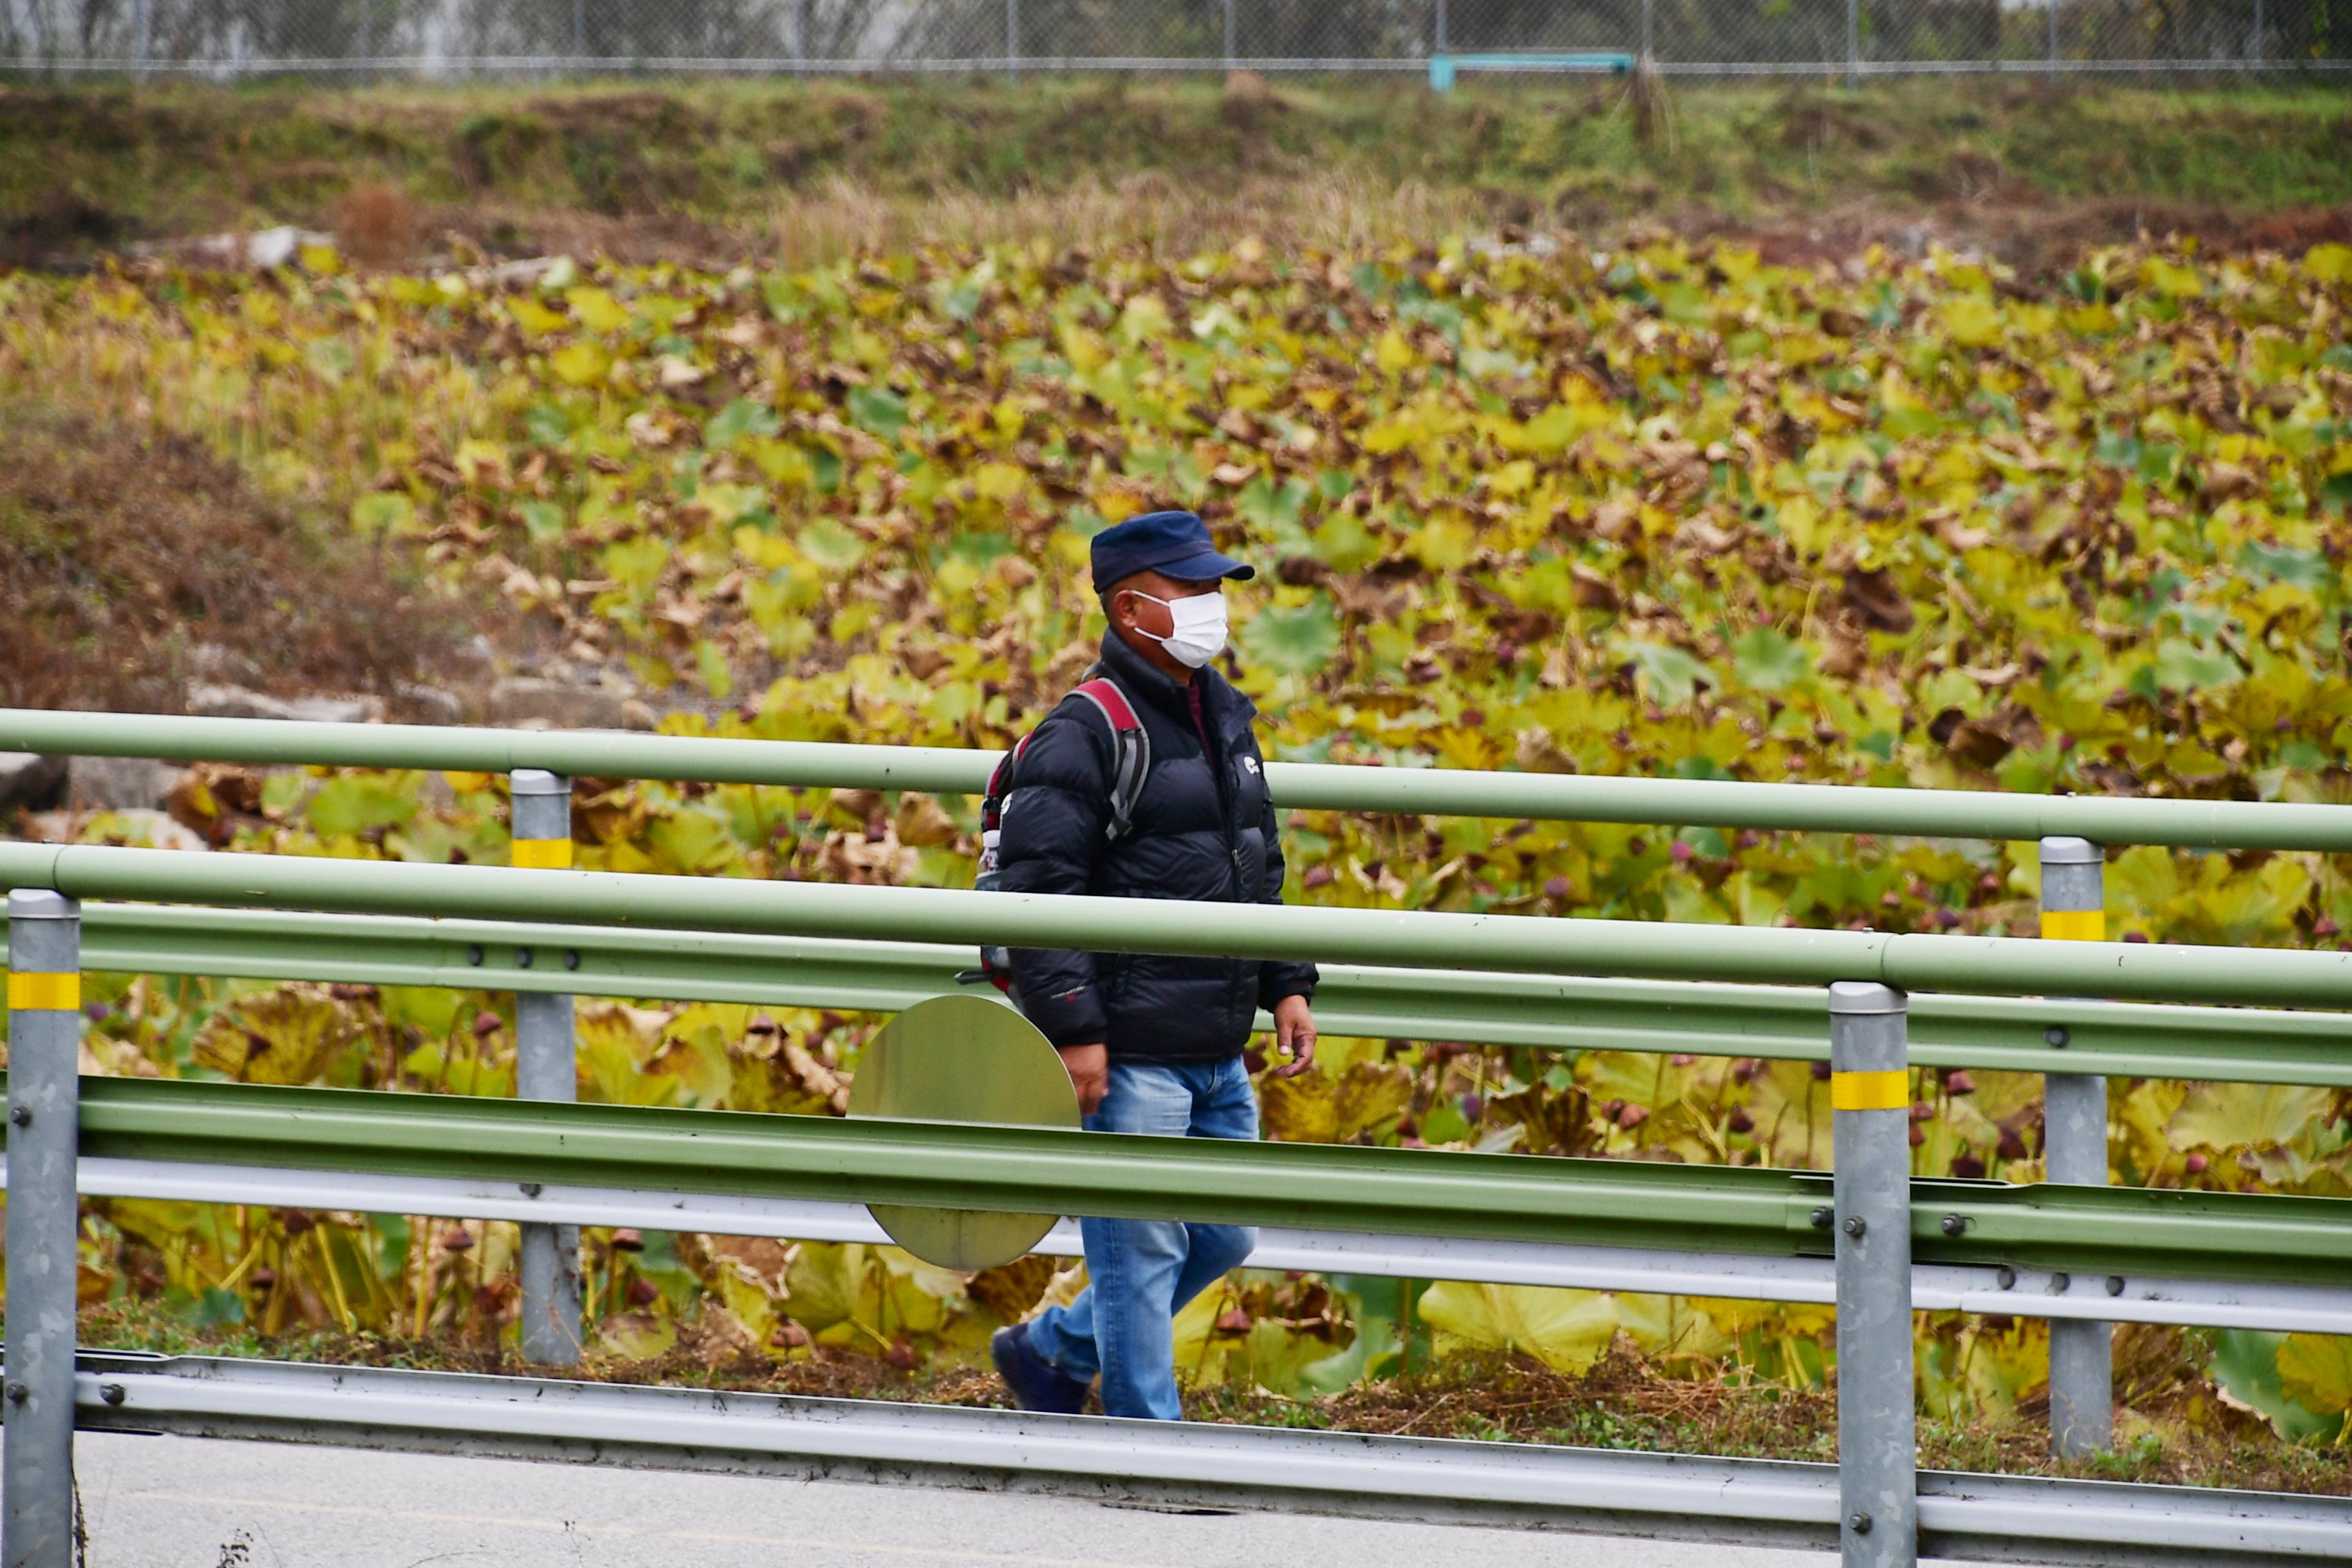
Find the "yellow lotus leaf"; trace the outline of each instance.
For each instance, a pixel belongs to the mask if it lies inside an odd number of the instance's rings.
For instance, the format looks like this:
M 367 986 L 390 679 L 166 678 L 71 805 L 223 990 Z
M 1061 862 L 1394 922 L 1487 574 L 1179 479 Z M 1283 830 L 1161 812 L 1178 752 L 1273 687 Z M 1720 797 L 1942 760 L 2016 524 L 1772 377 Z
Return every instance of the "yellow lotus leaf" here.
M 1261 1115 L 1267 1136 L 1284 1142 L 1342 1142 L 1402 1113 L 1412 1098 L 1412 1075 L 1400 1065 L 1360 1060 L 1334 1078 L 1321 1066 L 1297 1078 L 1269 1078 L 1261 1089 Z
M 2220 1152 L 2275 1148 L 2322 1123 L 2332 1111 L 2334 1091 L 2326 1089 L 2287 1085 L 2201 1084 L 2191 1089 L 2168 1131 L 2171 1148 L 2183 1152 L 2201 1148 Z
M 2313 247 L 2305 254 L 2303 264 L 2305 273 L 2315 279 L 2325 282 L 2352 282 L 2352 247 L 2341 243 L 2330 242 Z
M 646 1071 L 644 1067 L 660 1042 L 660 1030 L 642 1027 L 635 1010 L 614 1003 L 580 1009 L 575 1021 L 575 1052 L 586 1097 L 604 1103 L 646 1106 L 673 1104 L 679 1080 L 675 1075 Z
M 901 797 L 894 820 L 898 837 L 903 844 L 921 847 L 943 846 L 953 842 L 958 831 L 955 822 L 933 796 L 917 792 L 909 792 Z
M 2144 1173 L 2157 1172 L 2177 1152 L 2170 1137 L 2173 1120 L 2188 1097 L 2189 1085 L 2174 1080 L 2152 1079 L 2137 1083 L 2124 1098 L 2116 1117 L 2123 1128 L 2132 1164 Z
M 1778 1060 L 1765 1063 L 1751 1080 L 1748 1106 L 1756 1138 L 1767 1163 L 1781 1167 L 1827 1169 L 1832 1163 L 1832 1138 L 1829 1081 L 1812 1077 L 1811 1062 Z
M 1965 1347 L 1963 1378 L 1977 1413 L 1998 1419 L 2011 1415 L 2025 1397 L 2048 1381 L 2048 1345 L 2046 1329 L 2031 1320 L 2018 1319 L 2004 1331 L 1978 1331 Z
M 549 359 L 549 366 L 558 379 L 570 386 L 585 387 L 604 381 L 612 363 L 604 350 L 595 342 L 575 342 L 555 352 Z
M 1580 1374 L 1589 1370 L 1608 1347 L 1620 1324 L 1617 1302 L 1604 1292 L 1448 1281 L 1434 1284 L 1419 1299 L 1420 1316 L 1441 1333 L 1478 1346 L 1525 1352 L 1564 1373 Z
M 646 1312 L 628 1312 L 609 1317 L 597 1326 L 596 1334 L 600 1347 L 609 1354 L 625 1360 L 650 1360 L 668 1351 L 677 1342 L 677 1325 L 673 1319 Z
M 1028 478 L 1026 470 L 1015 463 L 994 461 L 980 465 L 971 477 L 976 494 L 985 499 L 1001 502 L 1009 501 L 1020 493 Z
M 618 304 L 605 289 L 583 286 L 566 289 L 565 296 L 574 317 L 592 331 L 605 333 L 618 331 L 628 326 L 631 319 L 629 311 Z
M 192 1044 L 195 1060 L 241 1081 L 267 1085 L 299 1085 L 311 1082 L 326 1073 L 341 1052 L 362 1034 L 364 1025 L 358 1014 L 319 985 L 291 982 L 224 1007 L 206 1021 Z
M 459 443 L 453 456 L 453 461 L 460 474 L 470 483 L 483 485 L 504 482 L 508 475 L 508 462 L 506 449 L 496 443 L 469 437 Z
M 1762 1331 L 1779 1337 L 1811 1338 L 1827 1331 L 1836 1321 L 1832 1304 L 1771 1302 L 1730 1299 L 1693 1297 L 1683 1301 L 1689 1309 L 1705 1313 L 1723 1335 L 1731 1340 L 1752 1331 Z M 1636 1298 L 1621 1295 L 1621 1316 L 1630 1317 L 1631 1310 L 1626 1304 Z
M 789 1314 L 813 1334 L 851 1320 L 858 1311 L 868 1264 L 865 1244 L 805 1244 L 787 1272 Z
M 714 1273 L 720 1300 L 757 1342 L 764 1346 L 779 1324 L 782 1314 L 778 1300 L 754 1269 L 739 1260 L 719 1259 Z
M 507 301 L 509 311 L 520 327 L 530 335 L 540 336 L 563 331 L 572 325 L 570 319 L 527 296 L 518 296 Z
M 2141 285 L 2167 297 L 2177 298 L 2195 298 L 2204 291 L 2204 280 L 2194 268 L 2175 263 L 2159 257 L 2149 257 L 2141 263 L 2139 278 Z
M 1625 1293 L 1615 1296 L 1617 1321 L 1644 1354 L 1660 1361 L 1717 1361 L 1730 1355 L 1738 1348 L 1714 1310 L 1727 1303 L 1650 1293 Z M 1777 1311 L 1777 1304 L 1747 1303 L 1766 1312 Z
M 2277 1366 L 2284 1393 L 2296 1403 L 2318 1415 L 2337 1415 L 2352 1411 L 2352 1338 L 2293 1332 L 2288 1335 L 2277 1352 Z
M 1417 363 L 1418 356 L 1403 335 L 1391 327 L 1380 337 L 1375 353 L 1376 362 L 1382 371 L 1395 374 Z
M 1477 551 L 1478 538 L 1469 524 L 1457 517 L 1447 516 L 1432 520 L 1414 532 L 1408 550 L 1433 572 L 1448 574 L 1465 568 Z
M 1999 310 L 1990 300 L 1975 295 L 1963 295 L 1946 300 L 1938 311 L 1947 335 L 1955 342 L 1970 347 L 1989 346 L 2000 341 L 2003 324 Z

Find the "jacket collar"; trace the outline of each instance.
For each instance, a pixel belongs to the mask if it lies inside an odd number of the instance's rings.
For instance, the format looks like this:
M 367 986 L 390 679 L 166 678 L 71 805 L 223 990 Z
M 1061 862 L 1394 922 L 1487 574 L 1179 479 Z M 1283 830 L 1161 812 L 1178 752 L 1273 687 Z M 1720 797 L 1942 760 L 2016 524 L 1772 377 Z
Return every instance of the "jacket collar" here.
M 1135 701 L 1151 704 L 1189 729 L 1191 721 L 1184 685 L 1157 668 L 1113 630 L 1106 630 L 1101 649 L 1101 668 Z M 1193 671 L 1193 680 L 1201 686 L 1204 718 L 1221 733 L 1237 724 L 1245 726 L 1255 714 L 1255 705 L 1212 666 Z

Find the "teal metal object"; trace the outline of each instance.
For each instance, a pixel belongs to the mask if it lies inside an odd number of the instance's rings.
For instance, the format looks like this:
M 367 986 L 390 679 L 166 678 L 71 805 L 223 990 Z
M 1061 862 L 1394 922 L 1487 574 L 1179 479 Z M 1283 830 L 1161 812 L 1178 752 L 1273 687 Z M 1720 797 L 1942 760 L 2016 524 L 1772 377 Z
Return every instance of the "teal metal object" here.
M 1635 60 L 1631 53 L 1589 52 L 1585 53 L 1494 53 L 1462 55 L 1441 53 L 1430 56 L 1429 79 L 1433 91 L 1448 92 L 1453 89 L 1458 71 L 1479 70 L 1528 73 L 1598 74 L 1625 75 L 1631 71 Z
M 1274 763 L 1265 771 L 1274 797 L 1285 808 L 2016 840 L 2072 834 L 2102 844 L 2352 852 L 2352 807 L 2292 803 L 2142 799 Z M 976 794 L 983 789 L 997 752 L 589 731 L 540 731 L 0 710 L 0 750 L 271 763 L 507 772 L 529 766 L 575 776 Z
M 1101 1216 L 1162 1218 L 1507 1241 L 1569 1243 L 1784 1256 L 1829 1253 L 1832 1237 L 1813 1217 L 1831 1196 L 1826 1173 L 1089 1133 L 1055 1129 L 782 1116 L 93 1077 L 83 1080 L 83 1156 L 1025 1212 L 1069 1208 Z M 2070 1268 L 2075 1271 L 2352 1287 L 2352 1200 L 1916 1180 L 1913 1184 L 1914 1253 L 1919 1260 Z
M 955 984 L 971 950 L 947 944 L 759 936 L 555 924 L 90 902 L 83 905 L 84 967 L 92 972 L 349 982 L 533 994 L 551 993 L 896 1013 L 934 995 L 997 995 Z M 1555 976 L 1325 964 L 1315 1005 L 1324 1034 L 1557 1049 L 1610 1049 L 1826 1061 L 1826 997 L 1822 988 Z M 2352 1088 L 2352 1018 L 2341 1014 L 1920 994 L 1911 996 L 1911 1056 L 1919 1065 Z
M 1822 984 L 1843 979 L 1876 980 L 1906 990 L 2352 1006 L 2352 952 L 2167 946 L 1196 902 L 451 866 L 73 846 L 0 844 L 0 886 L 52 889 L 74 897 L 698 930 L 1253 958 L 1289 958 L 1485 971 Z

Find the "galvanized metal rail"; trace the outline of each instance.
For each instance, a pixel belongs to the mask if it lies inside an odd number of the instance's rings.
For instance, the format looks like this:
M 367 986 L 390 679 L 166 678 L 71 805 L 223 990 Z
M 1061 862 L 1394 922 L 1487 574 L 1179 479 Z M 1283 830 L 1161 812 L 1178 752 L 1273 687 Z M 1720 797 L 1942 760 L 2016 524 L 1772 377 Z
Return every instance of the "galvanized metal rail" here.
M 565 994 L 891 1012 L 961 989 L 953 976 L 971 963 L 971 950 L 938 943 L 778 937 L 507 921 L 89 902 L 83 906 L 85 968 L 94 972 L 355 982 L 543 994 Z M 1770 986 L 1325 964 L 1315 1002 L 1323 1034 L 1566 1049 L 1607 1049 L 1823 1061 L 1830 1056 L 1825 993 L 1820 986 Z M 1911 1060 L 1922 1066 L 2352 1087 L 2352 1017 L 2342 1014 L 1914 993 L 1910 997 Z
M 1822 1173 L 1354 1147 L 1091 1134 L 1054 1129 L 767 1115 L 131 1079 L 89 1079 L 82 1083 L 80 1150 L 89 1158 L 688 1193 L 717 1196 L 1056 1212 L 1503 1242 L 1611 1246 L 1786 1257 L 1828 1253 L 1829 1178 Z M 2340 1289 L 2352 1285 L 2352 1199 L 1912 1179 L 1912 1244 L 1921 1260 L 2138 1278 L 2222 1279 Z
M 841 1202 L 449 1177 L 413 1176 L 86 1156 L 80 1161 L 77 1188 L 84 1195 L 372 1213 L 874 1244 L 890 1239 L 863 1205 Z M 1782 1256 L 1567 1243 L 1530 1243 L 1263 1226 L 1251 1268 L 1831 1305 L 1837 1300 L 1831 1258 L 1823 1255 Z M 1911 1268 L 1914 1309 L 2032 1317 L 2352 1335 L 2352 1288 L 2073 1273 L 2003 1264 L 1918 1262 Z M 1076 1258 L 1083 1251 L 1077 1226 L 1065 1219 L 1032 1250 L 1046 1257 Z M 0 1155 L 0 1190 L 5 1187 L 6 1162 Z
M 1265 774 L 1276 802 L 1291 808 L 2025 840 L 2068 834 L 2101 843 L 2352 852 L 2352 811 L 2320 805 L 2092 797 L 1272 763 Z M 963 750 L 683 737 L 603 731 L 540 731 L 0 710 L 0 748 L 47 752 L 290 764 L 320 764 L 504 773 L 531 767 L 563 775 L 974 794 L 982 791 L 998 753 Z
M 1743 1544 L 1824 1548 L 1840 1539 L 1843 1510 L 1836 1466 L 1213 1425 L 1173 1424 L 455 1373 L 84 1352 L 72 1391 L 81 1425 L 97 1428 L 836 1479 L 867 1480 L 1546 1529 L 1579 1530 Z M 1918 1545 L 1935 1557 L 1991 1562 L 2187 1563 L 2340 1562 L 2352 1537 L 2352 1500 L 1930 1471 L 1917 1478 Z
M 301 857 L 0 843 L 0 887 L 54 890 L 70 897 L 766 933 L 1343 963 L 1402 963 L 1420 968 L 1816 984 L 1862 978 L 1906 989 L 2352 1007 L 2352 952 L 2026 941 L 2000 938 L 1645 923 L 1612 921 L 1253 905 L 363 861 Z

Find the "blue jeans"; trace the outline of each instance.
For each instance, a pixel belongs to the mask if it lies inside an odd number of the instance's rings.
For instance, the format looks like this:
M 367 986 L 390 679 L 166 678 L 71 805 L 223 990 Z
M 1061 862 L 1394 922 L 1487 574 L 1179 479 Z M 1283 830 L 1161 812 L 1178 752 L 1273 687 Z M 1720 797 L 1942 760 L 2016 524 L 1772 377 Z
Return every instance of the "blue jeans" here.
M 1172 1319 L 1193 1298 L 1246 1259 L 1257 1242 L 1255 1228 L 1189 1223 L 1081 1218 L 1081 1228 L 1090 1283 L 1069 1306 L 1049 1309 L 1027 1326 L 1031 1346 L 1064 1374 L 1083 1383 L 1100 1376 L 1101 1406 L 1108 1415 L 1174 1420 L 1182 1418 L 1174 1376 Z M 1085 1124 L 1089 1131 L 1255 1140 L 1258 1134 L 1257 1102 L 1244 1064 L 1238 1058 L 1214 1064 L 1110 1064 L 1107 1096 Z

